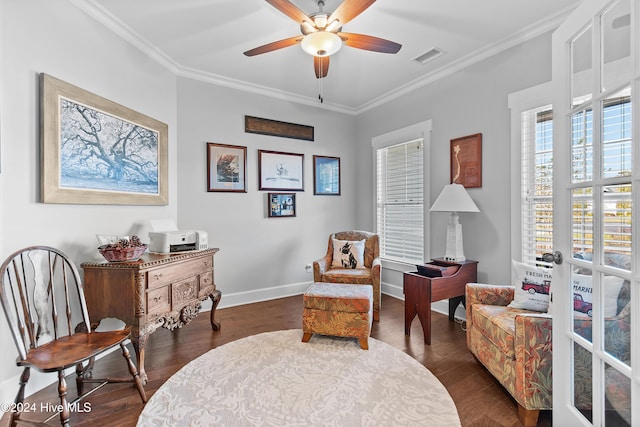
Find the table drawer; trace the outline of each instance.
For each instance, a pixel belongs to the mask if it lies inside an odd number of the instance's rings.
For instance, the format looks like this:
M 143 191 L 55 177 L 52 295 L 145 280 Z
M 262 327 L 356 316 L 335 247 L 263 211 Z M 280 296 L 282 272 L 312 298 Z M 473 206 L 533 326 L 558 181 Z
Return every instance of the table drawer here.
M 176 265 L 164 266 L 147 271 L 147 288 L 151 289 L 177 281 L 193 275 L 203 273 L 212 270 L 213 257 L 203 257 L 192 260 Z
M 214 287 L 213 272 L 209 271 L 200 275 L 199 286 L 199 296 L 201 297 L 210 293 Z
M 171 306 L 169 296 L 169 286 L 166 286 L 155 289 L 147 291 L 147 312 L 149 314 L 158 312 L 169 311 Z
M 171 284 L 172 292 L 172 306 L 174 310 L 180 309 L 184 304 L 197 299 L 198 297 L 198 276 L 194 276 L 187 279 Z

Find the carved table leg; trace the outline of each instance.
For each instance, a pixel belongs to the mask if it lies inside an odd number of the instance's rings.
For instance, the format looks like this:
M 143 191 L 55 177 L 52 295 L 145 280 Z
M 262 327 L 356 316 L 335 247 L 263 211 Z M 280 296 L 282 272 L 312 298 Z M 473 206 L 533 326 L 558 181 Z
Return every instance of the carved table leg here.
M 210 296 L 210 297 L 212 301 L 212 307 L 210 313 L 210 318 L 211 326 L 214 331 L 219 331 L 221 328 L 221 324 L 214 319 L 216 309 L 221 299 L 221 292 L 217 290 L 215 290 Z
M 136 355 L 137 362 L 138 372 L 143 384 L 147 384 L 148 378 L 144 367 L 145 353 L 145 348 L 148 334 L 144 333 L 135 333 L 135 332 L 131 334 L 131 339 Z

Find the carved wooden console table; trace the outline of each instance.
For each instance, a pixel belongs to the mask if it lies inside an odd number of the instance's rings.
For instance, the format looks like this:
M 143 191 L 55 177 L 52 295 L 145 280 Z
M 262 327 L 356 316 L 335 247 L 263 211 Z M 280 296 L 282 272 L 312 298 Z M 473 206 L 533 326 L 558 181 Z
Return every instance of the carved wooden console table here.
M 213 304 L 210 314 L 211 328 L 216 331 L 220 329 L 220 324 L 214 320 L 216 308 L 221 298 L 221 292 L 217 290 L 214 281 L 214 256 L 218 248 L 172 254 L 144 254 L 140 260 L 132 262 L 121 262 L 83 263 L 85 295 L 90 318 L 95 322 L 107 317 L 120 319 L 132 328 L 131 338 L 136 354 L 141 379 L 146 383 L 147 377 L 144 366 L 145 354 L 145 345 L 149 335 L 159 327 L 164 327 L 170 330 L 182 327 L 196 317 L 204 300 L 211 298 Z

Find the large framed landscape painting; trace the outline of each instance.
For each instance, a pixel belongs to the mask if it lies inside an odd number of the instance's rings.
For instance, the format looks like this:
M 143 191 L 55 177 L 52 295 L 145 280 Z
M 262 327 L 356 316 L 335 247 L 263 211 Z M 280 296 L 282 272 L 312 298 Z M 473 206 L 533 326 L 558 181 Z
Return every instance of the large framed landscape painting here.
M 45 203 L 142 205 L 168 205 L 168 126 L 164 123 L 58 79 L 43 73 L 41 77 L 41 200 Z

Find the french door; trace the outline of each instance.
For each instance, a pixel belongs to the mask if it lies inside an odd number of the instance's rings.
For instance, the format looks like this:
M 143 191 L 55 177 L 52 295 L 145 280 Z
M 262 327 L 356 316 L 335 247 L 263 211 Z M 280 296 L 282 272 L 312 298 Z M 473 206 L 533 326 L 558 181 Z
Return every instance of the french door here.
M 585 0 L 553 34 L 554 136 L 554 249 L 563 254 L 564 262 L 553 267 L 553 423 L 562 426 L 640 426 L 640 298 L 639 213 L 640 165 L 640 117 L 638 105 L 640 90 L 640 0 Z

